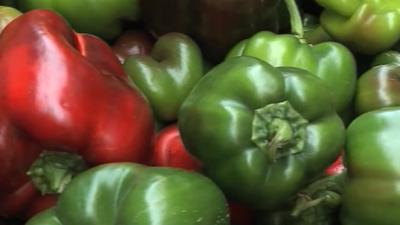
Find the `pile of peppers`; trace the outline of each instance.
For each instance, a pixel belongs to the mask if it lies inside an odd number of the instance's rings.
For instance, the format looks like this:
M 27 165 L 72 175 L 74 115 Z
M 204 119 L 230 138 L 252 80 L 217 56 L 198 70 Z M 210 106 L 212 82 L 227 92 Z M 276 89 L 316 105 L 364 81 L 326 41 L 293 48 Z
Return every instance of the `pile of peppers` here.
M 0 225 L 292 225 L 400 225 L 400 192 L 398 187 L 400 168 L 400 0 L 96 0 L 0 0 Z

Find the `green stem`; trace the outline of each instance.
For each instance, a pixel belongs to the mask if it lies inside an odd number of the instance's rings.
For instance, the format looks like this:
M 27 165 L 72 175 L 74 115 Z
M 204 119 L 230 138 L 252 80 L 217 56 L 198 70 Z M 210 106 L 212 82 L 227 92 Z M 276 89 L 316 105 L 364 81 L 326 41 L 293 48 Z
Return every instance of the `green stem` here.
M 276 118 L 272 120 L 271 125 L 273 131 L 274 129 L 274 134 L 268 145 L 268 150 L 265 152 L 270 155 L 268 156 L 271 161 L 274 161 L 277 157 L 277 151 L 281 148 L 285 146 L 293 137 L 293 131 L 288 121 L 282 119 Z
M 304 35 L 302 19 L 298 8 L 296 3 L 295 0 L 285 0 L 285 3 L 286 5 L 290 16 L 291 32 L 295 35 L 302 39 Z
M 303 151 L 306 135 L 306 127 L 308 123 L 291 105 L 287 100 L 279 103 L 272 103 L 260 108 L 256 109 L 254 115 L 252 127 L 252 134 L 251 139 L 256 146 L 261 150 L 264 151 L 268 161 L 273 162 L 282 157 L 294 154 L 297 154 Z
M 61 193 L 69 182 L 71 181 L 73 176 L 82 171 L 86 168 L 85 164 L 82 158 L 78 155 L 64 152 L 60 152 L 44 151 L 39 157 L 32 165 L 27 174 L 31 179 L 32 183 L 37 187 L 42 194 L 50 194 Z
M 347 173 L 343 172 L 337 175 L 330 176 L 319 179 L 311 184 L 303 190 L 298 193 L 297 198 L 294 209 L 292 210 L 291 215 L 295 217 L 300 217 L 302 214 L 312 220 L 319 217 L 318 212 L 326 212 L 333 211 L 339 207 L 341 203 L 341 198 L 344 188 L 344 180 Z M 311 213 L 304 213 L 306 212 L 312 210 Z

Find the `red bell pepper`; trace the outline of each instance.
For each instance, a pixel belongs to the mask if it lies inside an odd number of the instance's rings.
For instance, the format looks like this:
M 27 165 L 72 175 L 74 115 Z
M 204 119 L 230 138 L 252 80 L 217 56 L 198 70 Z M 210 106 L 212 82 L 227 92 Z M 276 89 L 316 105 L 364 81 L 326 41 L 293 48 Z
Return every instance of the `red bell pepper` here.
M 11 216 L 22 211 L 39 192 L 31 190 L 26 172 L 44 149 L 79 154 L 89 166 L 105 163 L 126 161 L 143 162 L 147 160 L 154 129 L 153 115 L 146 99 L 137 89 L 129 84 L 128 78 L 111 48 L 103 40 L 88 34 L 80 34 L 73 31 L 62 17 L 48 10 L 33 10 L 15 19 L 4 29 L 0 38 L 0 191 L 0 216 Z
M 340 154 L 337 158 L 334 163 L 329 166 L 325 171 L 326 175 L 330 176 L 337 175 L 343 173 L 346 169 L 343 163 L 343 154 Z
M 158 133 L 153 142 L 150 163 L 151 165 L 160 166 L 179 168 L 185 169 L 191 171 L 201 171 L 201 163 L 188 153 L 185 147 L 182 142 L 180 134 L 176 124 L 172 124 L 164 128 Z
M 168 126 L 161 129 L 155 138 L 153 144 L 150 164 L 154 166 L 158 166 L 179 168 L 191 171 L 201 172 L 201 162 L 200 162 L 188 153 L 182 141 L 178 128 L 176 124 L 172 124 Z M 251 225 L 252 223 L 253 215 L 251 210 L 235 202 L 229 201 L 229 207 L 231 223 L 233 225 Z

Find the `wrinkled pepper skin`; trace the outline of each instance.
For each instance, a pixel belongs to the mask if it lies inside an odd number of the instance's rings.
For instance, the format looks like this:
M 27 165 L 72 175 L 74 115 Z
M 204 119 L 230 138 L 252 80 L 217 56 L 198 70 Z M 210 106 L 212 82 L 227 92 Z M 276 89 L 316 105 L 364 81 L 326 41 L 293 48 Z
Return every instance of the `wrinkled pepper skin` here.
M 310 45 L 305 43 L 294 35 L 288 34 L 277 34 L 267 31 L 262 31 L 255 34 L 249 38 L 241 41 L 235 47 L 231 49 L 227 56 L 229 58 L 244 55 L 258 58 L 274 66 L 286 66 L 295 67 L 307 70 L 322 79 L 329 88 L 334 98 L 334 105 L 337 112 L 343 112 L 351 102 L 354 94 L 357 75 L 356 72 L 356 63 L 353 55 L 346 47 L 338 43 L 332 42 L 326 42 L 314 45 Z
M 26 173 L 29 168 L 43 150 L 70 152 L 81 155 L 88 165 L 95 165 L 109 162 L 132 161 L 143 162 L 147 159 L 154 130 L 153 116 L 148 102 L 137 89 L 129 85 L 128 77 L 109 46 L 104 42 L 92 35 L 75 33 L 59 15 L 47 10 L 33 10 L 13 20 L 3 31 L 0 37 L 0 122 L 0 184 L 0 216 L 9 213 L 2 213 L 12 207 L 6 203 L 12 203 L 21 206 L 27 205 L 32 195 L 19 192 L 29 183 Z M 18 66 L 14 63 L 18 60 Z
M 153 48 L 150 56 L 137 55 L 128 57 L 125 61 L 123 65 L 131 81 L 142 91 L 149 101 L 153 109 L 154 114 L 158 120 L 169 122 L 176 121 L 177 117 L 178 111 L 182 103 L 194 86 L 200 79 L 203 75 L 203 63 L 201 51 L 197 45 L 189 36 L 179 33 L 169 33 L 160 37 L 155 44 Z
M 286 208 L 273 212 L 268 212 L 260 213 L 256 225 L 338 225 L 338 215 L 342 200 L 342 197 L 345 186 L 346 172 L 322 177 L 313 182 L 293 196 L 292 201 Z
M 48 9 L 56 11 L 66 18 L 71 25 L 76 31 L 80 32 L 93 34 L 108 40 L 115 38 L 123 31 L 123 25 L 122 21 L 135 21 L 139 19 L 140 15 L 139 4 L 138 0 L 102 0 L 98 1 L 86 0 L 37 0 L 15 0 L 18 9 L 20 9 L 25 12 L 34 9 Z
M 321 24 L 332 38 L 344 44 L 353 50 L 360 53 L 372 55 L 390 49 L 400 38 L 400 0 L 343 0 L 339 1 L 335 0 L 316 0 L 325 10 L 321 13 L 320 20 Z
M 147 167 L 139 164 L 129 163 L 112 163 L 99 166 L 86 171 L 77 176 L 67 187 L 60 197 L 56 207 L 31 219 L 26 225 L 76 225 L 80 224 L 91 225 L 170 225 L 174 224 L 195 225 L 229 225 L 229 216 L 227 202 L 221 190 L 209 179 L 201 174 L 172 168 L 154 167 Z
M 400 158 L 399 150 L 400 141 L 399 137 L 400 119 L 400 107 L 389 107 L 363 113 L 353 121 L 348 128 L 346 138 L 345 158 L 349 176 L 345 188 L 341 213 L 341 225 L 395 225 L 399 224 L 400 218 L 400 192 L 398 186 L 400 174 L 399 164 Z
M 306 71 L 298 68 L 276 68 L 256 58 L 243 56 L 229 59 L 215 67 L 200 80 L 182 105 L 178 119 L 178 125 L 183 142 L 189 152 L 201 161 L 206 174 L 216 182 L 226 194 L 228 198 L 252 208 L 261 209 L 273 209 L 283 204 L 288 198 L 332 163 L 340 152 L 344 139 L 344 124 L 333 108 L 332 100 L 323 81 Z
M 229 50 L 234 45 L 239 41 L 260 30 L 265 30 L 278 31 L 279 25 L 279 5 L 284 3 L 280 0 L 200 0 L 196 1 L 186 0 L 175 0 L 171 1 L 159 0 L 140 0 L 140 8 L 142 15 L 142 19 L 147 27 L 151 30 L 158 36 L 171 32 L 179 32 L 187 34 L 192 37 L 200 46 L 206 58 L 214 62 L 220 62 Z

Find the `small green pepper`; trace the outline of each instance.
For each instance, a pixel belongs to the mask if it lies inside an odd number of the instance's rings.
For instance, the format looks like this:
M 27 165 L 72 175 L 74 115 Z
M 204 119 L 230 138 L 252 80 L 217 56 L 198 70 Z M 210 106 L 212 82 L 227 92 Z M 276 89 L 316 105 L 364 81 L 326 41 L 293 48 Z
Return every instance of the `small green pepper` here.
M 333 94 L 335 109 L 339 112 L 345 111 L 351 102 L 354 94 L 357 75 L 356 72 L 356 64 L 353 54 L 344 46 L 335 42 L 324 42 L 319 44 L 313 45 L 306 43 L 303 38 L 303 31 L 302 22 L 297 10 L 297 8 L 293 0 L 286 0 L 291 13 L 293 34 L 278 34 L 268 31 L 261 31 L 246 39 L 240 42 L 228 53 L 227 58 L 244 55 L 258 58 L 274 66 L 289 66 L 304 69 L 314 74 L 323 80 Z
M 377 109 L 390 106 L 400 106 L 400 54 L 396 51 L 387 51 L 376 56 L 372 63 L 372 67 L 361 75 L 358 80 L 357 83 L 356 93 L 354 103 L 357 114 L 360 114 Z
M 189 36 L 179 33 L 169 33 L 160 37 L 153 48 L 150 56 L 141 55 L 132 56 L 128 57 L 124 63 L 124 69 L 128 74 L 131 81 L 142 91 L 149 101 L 158 120 L 169 122 L 176 121 L 178 110 L 181 104 L 193 87 L 203 75 L 203 62 L 201 52 L 198 46 Z
M 112 39 L 118 36 L 122 31 L 123 24 L 122 21 L 135 21 L 139 19 L 140 13 L 138 0 L 104 0 L 100 1 L 86 0 L 15 0 L 18 10 L 27 11 L 34 9 L 42 8 L 54 10 L 64 16 L 76 31 L 81 32 L 94 34 L 108 40 Z
M 316 0 L 325 10 L 321 13 L 320 20 L 321 24 L 332 38 L 344 44 L 353 50 L 365 54 L 376 54 L 389 49 L 400 39 L 400 0 Z

